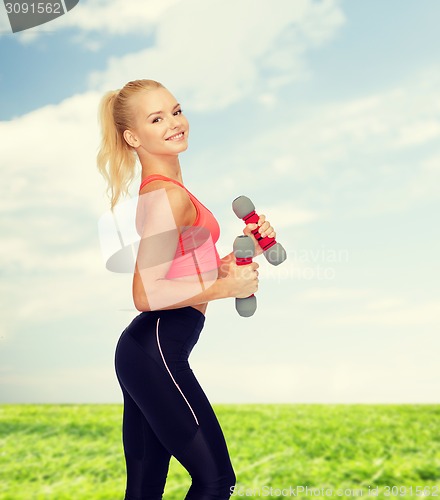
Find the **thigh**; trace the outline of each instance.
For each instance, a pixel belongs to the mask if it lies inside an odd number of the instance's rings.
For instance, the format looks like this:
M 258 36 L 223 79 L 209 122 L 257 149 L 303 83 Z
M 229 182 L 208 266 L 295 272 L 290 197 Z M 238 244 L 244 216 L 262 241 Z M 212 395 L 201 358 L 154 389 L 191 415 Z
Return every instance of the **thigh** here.
M 167 449 L 163 446 L 141 411 L 122 383 L 119 380 L 124 399 L 124 407 L 122 429 L 122 434 L 127 476 L 127 494 L 139 498 L 147 492 L 154 498 L 161 498 L 168 472 L 171 455 Z
M 197 422 L 185 396 L 175 382 L 166 367 L 147 353 L 128 335 L 124 335 L 119 341 L 115 358 L 115 365 L 118 378 L 130 397 L 137 406 L 162 445 L 173 455 L 182 453 L 194 436 L 198 428 Z

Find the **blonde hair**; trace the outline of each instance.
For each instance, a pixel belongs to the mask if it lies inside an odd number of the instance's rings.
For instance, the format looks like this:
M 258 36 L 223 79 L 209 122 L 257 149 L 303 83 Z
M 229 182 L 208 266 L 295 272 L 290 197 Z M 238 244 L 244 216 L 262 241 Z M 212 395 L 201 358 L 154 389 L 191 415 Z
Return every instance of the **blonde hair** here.
M 131 100 L 134 95 L 141 91 L 147 91 L 165 87 L 160 83 L 153 80 L 143 79 L 128 82 L 121 90 L 108 91 L 102 98 L 99 105 L 98 116 L 101 127 L 101 142 L 97 158 L 97 168 L 108 184 L 106 192 L 109 197 L 112 211 L 122 194 L 126 195 L 130 184 L 135 176 L 136 154 L 134 149 L 125 140 L 123 136 L 124 131 L 131 128 L 134 122 L 134 111 Z M 111 196 L 108 195 L 111 190 Z

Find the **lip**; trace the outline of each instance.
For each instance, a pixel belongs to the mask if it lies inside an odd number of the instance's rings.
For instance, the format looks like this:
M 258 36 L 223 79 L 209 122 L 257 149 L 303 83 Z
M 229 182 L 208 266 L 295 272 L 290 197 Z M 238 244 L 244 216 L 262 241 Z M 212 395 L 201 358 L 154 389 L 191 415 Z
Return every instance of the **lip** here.
M 170 140 L 173 142 L 178 142 L 184 139 L 185 137 L 185 131 L 182 130 L 180 131 L 165 139 L 165 140 L 169 141 Z M 174 139 L 172 138 L 180 134 L 182 134 L 182 137 L 178 139 Z

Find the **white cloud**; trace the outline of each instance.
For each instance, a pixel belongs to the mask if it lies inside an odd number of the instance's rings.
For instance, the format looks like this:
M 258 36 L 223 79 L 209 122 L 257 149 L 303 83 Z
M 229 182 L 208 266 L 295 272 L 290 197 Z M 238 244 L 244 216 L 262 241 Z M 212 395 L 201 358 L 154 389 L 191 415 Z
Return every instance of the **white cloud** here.
M 326 173 L 319 165 L 337 162 L 351 163 L 354 168 L 366 156 L 370 157 L 376 153 L 427 143 L 438 133 L 439 122 L 436 118 L 440 107 L 432 104 L 439 96 L 440 69 L 437 69 L 435 81 L 431 76 L 429 82 L 420 82 L 424 72 L 403 83 L 399 87 L 386 90 L 379 94 L 327 104 L 321 104 L 315 108 L 308 108 L 305 115 L 299 117 L 286 133 L 283 123 L 283 134 L 288 136 L 287 146 L 294 148 L 295 154 L 293 164 L 303 163 L 305 157 L 309 165 L 314 165 L 316 169 L 304 169 L 312 176 Z M 256 137 L 255 142 L 263 140 L 267 143 L 273 143 L 276 137 L 281 137 L 279 128 L 273 128 L 269 131 L 265 131 L 264 137 Z M 290 156 L 281 150 L 278 154 L 284 170 Z
M 0 383 L 3 387 L 2 392 L 2 399 L 10 403 L 95 403 L 123 402 L 122 394 L 118 384 L 117 377 L 110 362 L 102 366 L 81 366 L 76 368 L 54 367 L 48 372 L 40 373 L 36 376 L 32 374 L 21 374 L 10 373 L 0 374 Z
M 237 2 L 189 0 L 173 6 L 172 15 L 165 15 L 157 26 L 155 46 L 123 57 L 110 59 L 106 71 L 93 73 L 90 78 L 91 86 L 102 91 L 109 88 L 119 88 L 129 80 L 140 78 L 151 78 L 161 81 L 176 93 L 191 108 L 200 111 L 207 109 L 221 109 L 249 95 L 267 95 L 275 81 L 262 77 L 261 72 L 271 66 L 274 78 L 282 77 L 285 84 L 302 77 L 303 67 L 303 54 L 305 50 L 331 37 L 343 23 L 344 18 L 335 1 L 329 0 L 324 2 L 325 7 L 309 0 L 303 0 L 293 3 L 287 0 L 280 1 L 276 5 L 263 1 L 243 0 Z M 281 57 L 279 65 L 274 63 L 277 56 Z
M 11 181 L 2 184 L 0 205 L 3 210 L 24 209 L 43 209 L 52 210 L 48 215 L 59 216 L 55 207 L 65 206 L 76 207 L 81 199 L 81 208 L 91 209 L 98 213 L 103 198 L 98 195 L 104 191 L 96 166 L 96 155 L 99 142 L 97 115 L 98 102 L 101 95 L 95 92 L 89 92 L 81 95 L 75 95 L 66 99 L 57 105 L 48 105 L 7 122 L 0 122 L 0 133 L 3 138 L 0 148 L 3 173 Z
M 9 21 L 4 3 L 5 2 L 0 2 L 0 32 L 1 34 L 8 33 L 12 33 L 11 26 L 9 22 Z
M 77 29 L 76 33 L 72 36 L 74 41 L 82 44 L 91 50 L 95 50 L 100 41 L 96 39 L 96 35 L 106 34 L 111 35 L 127 35 L 136 33 L 142 35 L 150 35 L 155 25 L 168 10 L 173 8 L 183 0 L 163 0 L 159 2 L 154 0 L 132 0 L 128 2 L 124 0 L 81 0 L 75 7 L 64 15 L 42 25 L 19 32 L 14 35 L 18 40 L 25 44 L 36 40 L 45 32 L 49 31 L 53 32 L 68 29 Z M 10 25 L 4 10 L 4 16 L 0 15 L 0 29 L 11 31 Z
M 225 403 L 288 403 L 435 403 L 439 401 L 437 388 L 440 381 L 440 373 L 434 360 L 424 364 L 423 371 L 420 366 L 403 355 L 396 354 L 394 359 L 385 364 L 381 364 L 373 360 L 369 363 L 361 362 L 361 358 L 340 360 L 336 362 L 317 363 L 301 361 L 299 354 L 292 357 L 291 363 L 279 362 L 243 362 L 238 365 L 213 360 L 192 362 L 192 367 L 197 377 L 208 396 L 215 394 L 214 402 Z
M 366 304 L 366 309 L 373 311 L 380 311 L 396 309 L 406 307 L 405 301 L 401 298 L 397 297 L 385 297 L 377 300 L 374 300 Z
M 293 300 L 300 301 L 305 304 L 331 304 L 335 309 L 335 313 L 321 317 L 320 324 L 324 325 L 353 325 L 357 326 L 368 325 L 395 326 L 401 325 L 405 326 L 414 325 L 412 326 L 431 325 L 440 327 L 440 302 L 436 299 L 426 300 L 421 303 L 415 303 L 413 297 L 405 296 L 402 289 L 402 295 L 388 295 L 384 292 L 374 288 L 356 288 L 332 286 L 318 287 L 313 286 L 295 295 Z M 338 302 L 345 305 L 348 309 L 341 311 L 338 306 Z
M 346 311 L 342 314 L 336 313 L 334 316 L 323 318 L 321 322 L 325 326 L 338 325 L 376 325 L 385 327 L 392 326 L 412 326 L 416 327 L 431 326 L 438 330 L 440 327 L 440 301 L 436 299 L 426 301 L 420 304 L 414 304 L 411 302 L 404 302 L 403 299 L 395 298 L 388 298 L 381 301 L 375 300 L 370 303 L 360 305 L 358 308 L 351 308 L 349 313 Z
M 298 299 L 313 302 L 322 302 L 338 300 L 344 301 L 373 296 L 376 292 L 376 291 L 365 289 L 342 288 L 333 286 L 334 287 L 328 287 L 310 288 L 300 293 L 295 297 Z
M 225 49 L 232 48 L 231 57 L 235 49 L 244 49 L 253 57 L 258 55 L 263 47 L 268 49 L 270 57 L 266 58 L 266 65 L 273 67 L 286 67 L 285 55 L 289 56 L 291 68 L 303 66 L 299 57 L 291 57 L 294 49 L 298 56 L 308 44 L 319 45 L 333 36 L 335 26 L 339 26 L 344 19 L 340 10 L 336 7 L 338 0 L 323 0 L 319 3 L 308 0 L 298 0 L 293 4 L 286 0 L 270 6 L 264 1 L 241 0 L 237 2 L 230 0 L 213 0 L 208 3 L 198 0 L 163 0 L 159 2 L 152 0 L 82 0 L 72 10 L 50 22 L 50 31 L 77 29 L 72 39 L 95 51 L 101 42 L 95 37 L 100 34 L 119 35 L 128 35 L 132 34 L 151 35 L 157 25 L 159 29 L 158 37 L 166 40 L 170 35 L 183 37 L 202 35 L 212 50 L 224 43 Z M 274 50 L 267 43 L 272 31 L 284 19 L 293 22 L 300 22 L 295 36 L 290 32 L 281 32 L 277 35 L 283 43 L 278 50 Z M 47 23 L 13 35 L 24 44 L 38 39 L 40 35 L 48 30 Z M 10 25 L 2 3 L 0 21 L 0 28 L 10 32 Z M 191 53 L 186 53 L 186 60 L 191 59 Z M 275 78 L 272 83 L 277 86 Z
M 257 98 L 258 101 L 268 108 L 272 108 L 276 105 L 277 101 L 277 99 L 276 94 L 268 92 L 259 95 Z
M 106 33 L 114 35 L 123 34 L 132 34 L 137 33 L 144 34 L 152 28 L 152 25 L 156 24 L 169 9 L 173 9 L 183 0 L 162 0 L 158 2 L 154 0 L 131 0 L 128 2 L 125 0 L 91 0 L 85 1 L 81 0 L 77 6 L 70 11 L 60 24 L 59 28 L 77 28 L 84 32 L 95 32 Z
M 296 358 L 290 363 L 243 363 L 236 365 L 211 360 L 192 362 L 192 368 L 212 404 L 233 403 L 360 403 L 420 403 L 438 403 L 439 372 L 434 362 L 426 363 L 423 369 L 409 359 L 396 354 L 396 359 L 384 365 L 348 360 L 344 363 L 320 365 L 301 362 Z M 3 386 L 8 402 L 82 403 L 89 402 L 99 403 L 122 402 L 122 395 L 112 365 L 107 363 L 103 366 L 83 366 L 76 368 L 55 368 L 48 374 L 44 373 L 37 376 L 21 374 L 0 374 L 0 382 Z
M 253 179 L 266 179 L 268 190 L 288 188 L 295 190 L 295 201 L 305 208 L 314 207 L 313 211 L 323 212 L 336 203 L 351 208 L 345 213 L 353 216 L 377 214 L 390 211 L 399 211 L 421 201 L 438 199 L 439 170 L 436 166 L 440 154 L 437 141 L 440 131 L 438 116 L 440 109 L 440 68 L 435 66 L 410 76 L 405 80 L 379 93 L 327 103 L 296 110 L 295 118 L 285 119 L 248 137 L 245 144 L 240 144 L 228 155 L 239 164 L 246 157 L 246 165 L 252 165 Z M 244 168 L 240 175 L 242 183 L 250 172 Z
M 295 225 L 306 224 L 324 217 L 324 214 L 308 209 L 301 208 L 297 206 L 291 201 L 285 201 L 287 202 L 275 203 L 267 203 L 259 209 L 258 213 L 270 214 L 270 220 L 275 226 L 275 220 L 277 228 L 284 228 Z M 267 215 L 265 219 L 269 220 L 269 215 Z
M 440 136 L 440 120 L 429 119 L 427 120 L 420 120 L 414 123 L 408 124 L 399 131 L 399 136 L 395 139 L 394 145 L 396 148 L 403 147 L 409 147 L 421 144 L 424 144 L 432 140 L 437 140 Z

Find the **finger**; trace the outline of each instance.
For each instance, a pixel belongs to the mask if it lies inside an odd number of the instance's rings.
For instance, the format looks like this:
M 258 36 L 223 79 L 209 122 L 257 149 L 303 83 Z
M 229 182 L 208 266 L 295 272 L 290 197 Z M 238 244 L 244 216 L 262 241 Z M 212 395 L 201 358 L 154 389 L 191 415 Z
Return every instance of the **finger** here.
M 269 228 L 271 228 L 270 223 L 267 221 L 266 221 L 259 227 L 259 231 L 262 236 L 264 234 L 262 233 L 267 233 Z
M 263 214 L 262 213 L 259 217 L 258 224 L 258 226 L 261 226 L 264 222 L 266 218 L 267 217 Z
M 269 225 L 267 228 L 265 228 L 261 234 L 262 237 L 268 236 L 272 234 L 274 232 L 274 228 L 273 227 Z
M 251 223 L 246 225 L 244 230 L 243 230 L 245 234 L 249 234 L 254 230 L 258 228 L 258 225 L 255 223 Z

